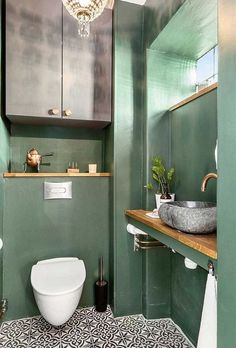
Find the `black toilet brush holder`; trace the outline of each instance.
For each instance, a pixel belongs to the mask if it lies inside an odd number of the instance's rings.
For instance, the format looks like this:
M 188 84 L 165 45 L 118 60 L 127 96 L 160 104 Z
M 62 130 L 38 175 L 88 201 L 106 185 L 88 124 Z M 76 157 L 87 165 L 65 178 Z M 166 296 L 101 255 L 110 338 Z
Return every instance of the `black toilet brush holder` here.
M 101 312 L 105 312 L 107 308 L 108 288 L 108 283 L 107 281 L 103 279 L 103 258 L 101 257 L 99 261 L 99 280 L 96 281 L 95 286 L 95 307 L 96 311 Z

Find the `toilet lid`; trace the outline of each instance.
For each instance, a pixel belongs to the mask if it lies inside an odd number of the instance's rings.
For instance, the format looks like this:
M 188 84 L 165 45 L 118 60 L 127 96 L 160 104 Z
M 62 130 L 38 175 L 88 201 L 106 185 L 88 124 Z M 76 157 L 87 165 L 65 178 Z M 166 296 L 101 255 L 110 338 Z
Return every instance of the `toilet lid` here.
M 76 258 L 57 258 L 38 262 L 37 264 L 32 267 L 31 276 L 31 283 L 34 289 L 38 292 L 44 295 L 59 295 L 68 293 L 73 291 L 77 289 L 82 286 L 85 280 L 86 274 L 84 263 L 83 261 Z

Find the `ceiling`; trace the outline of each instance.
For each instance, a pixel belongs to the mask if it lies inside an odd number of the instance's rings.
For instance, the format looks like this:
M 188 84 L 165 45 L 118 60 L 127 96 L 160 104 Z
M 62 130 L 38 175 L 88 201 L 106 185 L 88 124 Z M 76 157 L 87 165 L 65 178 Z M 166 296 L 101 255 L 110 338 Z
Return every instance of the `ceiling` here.
M 217 44 L 217 0 L 204 1 L 202 0 L 187 0 L 178 10 L 152 44 L 150 48 L 159 50 L 161 52 L 179 56 L 187 57 L 194 60 L 198 59 Z
M 136 4 L 140 5 L 144 5 L 146 1 L 147 0 L 121 0 L 123 1 Z M 112 9 L 113 9 L 114 3 L 115 0 L 108 0 L 107 5 L 106 7 Z
M 144 5 L 146 1 L 147 0 L 121 0 L 124 1 L 137 4 L 140 5 Z

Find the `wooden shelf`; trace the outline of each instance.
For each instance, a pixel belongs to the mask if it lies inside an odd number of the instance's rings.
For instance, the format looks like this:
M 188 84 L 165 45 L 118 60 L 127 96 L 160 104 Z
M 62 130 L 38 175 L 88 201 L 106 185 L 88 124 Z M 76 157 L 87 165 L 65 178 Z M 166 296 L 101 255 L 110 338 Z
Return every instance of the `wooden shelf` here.
M 200 90 L 200 91 L 193 94 L 185 99 L 174 105 L 168 110 L 170 111 L 174 111 L 174 110 L 179 108 L 184 105 L 200 97 L 201 96 L 206 94 L 210 92 L 218 87 L 218 83 L 215 83 L 207 87 Z
M 170 237 L 187 246 L 217 261 L 217 246 L 216 235 L 215 233 L 206 235 L 201 235 L 189 234 L 181 232 L 171 228 L 164 223 L 163 223 L 161 219 L 154 219 L 147 216 L 148 211 L 142 210 L 125 210 L 125 214 L 133 219 L 142 223 L 163 234 Z
M 32 178 L 39 177 L 110 177 L 111 175 L 111 173 L 4 173 L 3 176 L 5 178 L 24 178 L 28 177 Z

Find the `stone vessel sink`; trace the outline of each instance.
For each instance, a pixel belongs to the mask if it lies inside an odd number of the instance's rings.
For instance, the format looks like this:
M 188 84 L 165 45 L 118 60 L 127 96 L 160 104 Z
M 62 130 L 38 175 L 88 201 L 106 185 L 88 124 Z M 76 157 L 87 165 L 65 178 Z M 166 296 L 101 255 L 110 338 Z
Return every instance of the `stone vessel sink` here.
M 163 222 L 172 227 L 183 232 L 195 234 L 204 234 L 211 233 L 216 231 L 216 204 L 208 202 L 190 201 L 176 201 L 162 204 L 159 210 L 159 215 Z

